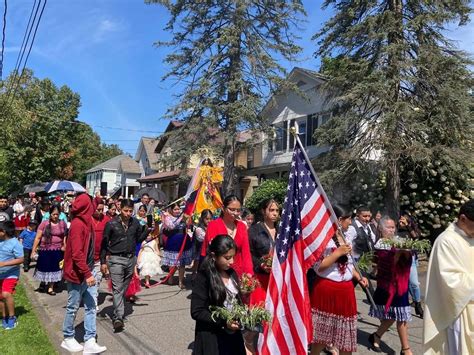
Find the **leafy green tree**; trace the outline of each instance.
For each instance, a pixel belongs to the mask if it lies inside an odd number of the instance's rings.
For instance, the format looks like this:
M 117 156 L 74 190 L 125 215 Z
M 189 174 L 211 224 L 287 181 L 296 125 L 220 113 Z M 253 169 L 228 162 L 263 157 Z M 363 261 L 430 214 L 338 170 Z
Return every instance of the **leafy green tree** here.
M 20 191 L 25 184 L 37 181 L 49 181 L 55 179 L 69 179 L 83 181 L 84 171 L 99 162 L 121 153 L 117 147 L 110 147 L 101 143 L 99 138 L 88 125 L 76 121 L 80 104 L 80 96 L 66 86 L 58 87 L 49 79 L 37 79 L 31 70 L 26 70 L 19 79 L 20 84 L 14 97 L 8 94 L 12 79 L 12 75 L 6 80 L 0 93 L 0 109 L 3 124 L 1 135 L 3 144 L 0 148 L 0 163 L 3 168 L 0 177 L 1 189 L 8 191 Z
M 473 97 L 468 94 L 473 85 L 473 76 L 467 65 L 472 64 L 466 54 L 458 49 L 445 36 L 447 26 L 457 21 L 459 25 L 465 24 L 472 9 L 466 0 L 443 1 L 399 0 L 373 0 L 350 1 L 326 0 L 323 6 L 334 8 L 335 14 L 314 37 L 319 40 L 317 54 L 322 57 L 336 59 L 324 61 L 323 70 L 328 76 L 327 91 L 335 106 L 333 118 L 317 132 L 320 143 L 333 146 L 332 154 L 337 156 L 338 166 L 333 168 L 339 172 L 333 176 L 352 176 L 359 171 L 367 168 L 367 161 L 377 161 L 377 167 L 385 172 L 386 183 L 384 200 L 385 206 L 391 215 L 396 215 L 400 206 L 401 176 L 401 163 L 424 170 L 439 156 L 446 157 L 460 167 L 467 167 L 473 156 L 472 144 L 473 132 L 472 117 Z
M 270 179 L 266 180 L 260 184 L 251 196 L 245 203 L 245 207 L 249 209 L 254 213 L 258 213 L 261 206 L 262 202 L 269 198 L 274 198 L 281 206 L 283 202 L 287 192 L 287 180 L 282 180 Z
M 218 135 L 222 149 L 220 153 L 224 160 L 224 194 L 233 192 L 235 181 L 234 155 L 237 132 L 244 128 L 263 128 L 265 124 L 258 115 L 262 107 L 263 98 L 288 84 L 282 79 L 286 70 L 277 62 L 281 59 L 293 60 L 300 49 L 294 42 L 296 37 L 292 30 L 297 28 L 299 17 L 304 11 L 300 0 L 283 0 L 275 1 L 257 0 L 253 1 L 241 0 L 209 1 L 171 0 L 148 0 L 147 3 L 160 3 L 169 10 L 171 17 L 166 28 L 173 36 L 169 42 L 157 44 L 172 46 L 172 53 L 168 54 L 165 61 L 171 67 L 164 79 L 175 79 L 182 86 L 177 105 L 169 111 L 169 117 L 188 122 L 179 132 L 180 136 L 187 137 L 191 136 L 196 139 L 187 140 L 176 153 L 188 158 L 194 150 L 209 142 L 209 135 Z

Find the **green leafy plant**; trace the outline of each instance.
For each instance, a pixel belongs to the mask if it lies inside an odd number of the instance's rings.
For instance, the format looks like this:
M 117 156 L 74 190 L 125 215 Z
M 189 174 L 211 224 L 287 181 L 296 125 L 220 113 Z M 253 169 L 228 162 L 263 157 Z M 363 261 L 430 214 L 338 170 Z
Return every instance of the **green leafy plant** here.
M 210 306 L 211 317 L 215 322 L 218 317 L 224 320 L 228 323 L 236 320 L 243 328 L 250 330 L 261 330 L 264 322 L 269 322 L 271 319 L 271 315 L 265 308 L 257 306 L 248 306 L 240 304 L 236 301 L 234 301 L 230 308 L 224 307 Z
M 250 198 L 245 201 L 245 206 L 249 209 L 254 213 L 258 213 L 260 208 L 263 201 L 269 198 L 273 198 L 281 205 L 286 195 L 287 181 L 285 180 L 269 179 L 262 182 L 260 186 L 256 189 Z
M 383 242 L 386 244 L 397 249 L 403 249 L 414 250 L 420 253 L 424 253 L 428 252 L 431 248 L 431 244 L 429 240 L 423 239 L 400 239 L 396 240 L 388 239 Z
M 365 272 L 369 272 L 373 262 L 374 258 L 374 253 L 375 252 L 371 251 L 362 254 L 357 264 L 360 270 Z

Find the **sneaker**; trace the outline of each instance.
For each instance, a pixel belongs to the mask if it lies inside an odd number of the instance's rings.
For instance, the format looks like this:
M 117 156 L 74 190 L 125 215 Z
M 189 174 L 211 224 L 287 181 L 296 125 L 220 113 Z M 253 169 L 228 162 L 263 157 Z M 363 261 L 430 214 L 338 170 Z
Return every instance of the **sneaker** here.
M 121 319 L 115 319 L 113 322 L 113 327 L 116 332 L 123 330 L 124 324 L 123 320 Z
M 5 327 L 4 325 L 4 329 L 7 330 L 14 329 L 17 325 L 17 317 L 15 316 L 11 316 L 13 317 L 9 317 L 6 323 L 7 323 Z
M 108 349 L 104 346 L 101 346 L 96 343 L 96 339 L 94 338 L 90 338 L 84 343 L 83 352 L 84 355 L 87 354 L 98 354 L 103 352 L 107 350 Z
M 77 342 L 77 340 L 73 337 L 69 337 L 71 338 L 66 338 L 62 341 L 61 346 L 64 350 L 65 349 L 71 353 L 83 351 L 83 346 Z
M 2 318 L 2 328 L 7 328 L 8 323 L 7 320 L 9 318 Z

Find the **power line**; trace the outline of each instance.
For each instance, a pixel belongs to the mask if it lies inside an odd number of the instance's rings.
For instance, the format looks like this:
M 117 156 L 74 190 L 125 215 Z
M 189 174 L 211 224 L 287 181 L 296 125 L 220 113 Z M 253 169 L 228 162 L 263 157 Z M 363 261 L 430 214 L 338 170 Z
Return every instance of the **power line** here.
M 7 6 L 7 0 L 5 0 L 4 3 L 3 25 L 2 34 L 1 52 L 0 57 L 0 80 L 2 80 L 3 76 L 3 72 L 4 52 L 5 45 L 6 31 L 6 26 Z
M 1 111 L 10 106 L 10 96 L 18 77 L 18 84 L 20 79 L 19 76 L 19 70 L 29 39 L 33 26 L 37 14 L 39 10 L 40 2 L 36 7 L 37 0 L 35 0 L 30 14 L 28 22 L 17 58 L 13 72 L 13 74 L 10 80 L 10 84 L 7 88 L 5 94 L 5 98 L 2 104 Z M 35 12 L 35 7 L 37 8 Z
M 13 72 L 13 76 L 11 79 L 10 85 L 7 90 L 6 97 L 6 101 L 9 101 L 10 95 L 17 79 L 19 75 L 19 70 L 29 39 L 32 30 L 33 24 L 35 20 L 38 12 L 40 3 L 36 6 L 36 0 L 35 0 L 32 8 L 28 22 L 17 58 Z M 33 23 L 31 22 L 32 18 L 33 18 Z M 37 8 L 35 12 L 35 7 Z M 34 19 L 33 16 L 33 12 L 34 14 Z
M 26 58 L 23 64 L 23 68 L 22 69 L 21 74 L 18 78 L 17 84 L 14 91 L 11 100 L 12 102 L 14 98 L 17 90 L 19 86 L 20 79 L 23 74 L 30 54 L 34 43 L 39 25 L 46 5 L 47 4 L 47 0 L 45 0 L 42 8 L 37 23 L 36 21 L 36 25 L 30 45 Z M 39 2 L 38 7 L 39 9 L 39 6 L 41 2 Z M 36 13 L 35 16 L 36 18 Z
M 163 134 L 165 132 L 161 131 L 143 130 L 136 129 L 132 129 L 120 127 L 114 127 L 98 125 L 91 124 L 84 122 L 79 121 L 75 121 L 70 123 L 77 124 L 86 124 L 92 127 L 100 128 L 105 129 L 117 130 L 121 130 L 131 132 L 151 133 L 159 134 Z

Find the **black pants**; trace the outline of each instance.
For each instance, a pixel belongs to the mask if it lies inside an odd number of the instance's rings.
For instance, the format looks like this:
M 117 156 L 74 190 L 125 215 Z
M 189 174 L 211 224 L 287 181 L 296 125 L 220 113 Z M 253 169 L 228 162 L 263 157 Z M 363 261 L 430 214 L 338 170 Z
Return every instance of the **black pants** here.
M 31 257 L 32 249 L 23 248 L 24 254 L 24 260 L 23 265 L 24 269 L 29 269 L 31 260 Z

